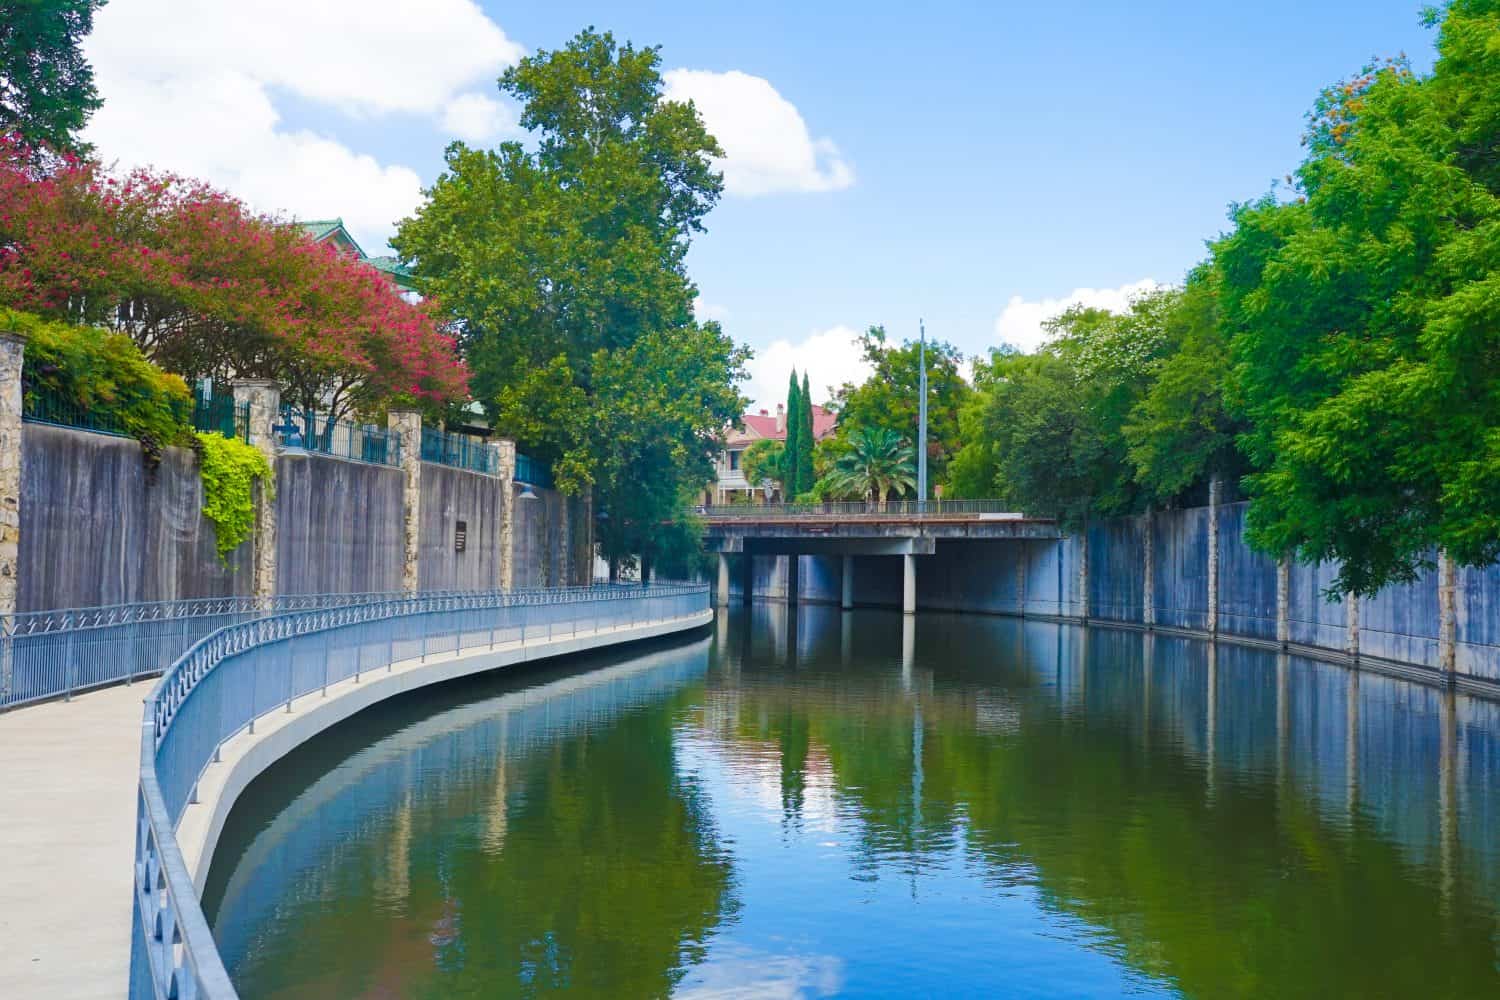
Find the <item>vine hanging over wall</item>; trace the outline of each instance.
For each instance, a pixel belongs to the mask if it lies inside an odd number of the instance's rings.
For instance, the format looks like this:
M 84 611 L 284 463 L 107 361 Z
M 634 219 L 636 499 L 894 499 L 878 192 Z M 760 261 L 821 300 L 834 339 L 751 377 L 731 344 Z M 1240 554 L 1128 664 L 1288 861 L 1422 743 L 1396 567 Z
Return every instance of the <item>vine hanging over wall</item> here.
M 269 502 L 274 496 L 274 485 L 269 464 L 259 450 L 240 440 L 227 438 L 217 433 L 196 433 L 204 493 L 203 514 L 215 525 L 217 550 L 221 561 L 227 563 L 229 554 L 239 547 L 251 533 L 254 525 L 254 486 L 258 479 L 262 484 Z

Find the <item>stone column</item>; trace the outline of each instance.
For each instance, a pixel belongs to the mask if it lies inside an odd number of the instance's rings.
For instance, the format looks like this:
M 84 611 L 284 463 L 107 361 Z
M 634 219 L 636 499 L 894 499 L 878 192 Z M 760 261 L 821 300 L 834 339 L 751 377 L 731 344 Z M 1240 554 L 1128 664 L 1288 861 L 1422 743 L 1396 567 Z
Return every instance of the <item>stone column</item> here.
M 1458 588 L 1456 566 L 1448 554 L 1440 549 L 1438 561 L 1439 642 L 1437 667 L 1452 678 L 1456 670 L 1456 651 Z
M 1026 612 L 1028 555 L 1026 542 L 1018 540 L 1015 544 L 1017 550 L 1016 587 L 1017 612 L 1018 616 L 1024 617 Z
M 497 474 L 500 480 L 500 529 L 498 533 L 498 556 L 496 564 L 497 578 L 495 582 L 498 589 L 508 591 L 513 589 L 515 560 L 514 537 L 516 448 L 514 440 L 500 439 L 490 445 L 497 451 Z
M 1143 608 L 1142 623 L 1148 629 L 1154 628 L 1156 611 L 1155 606 L 1154 562 L 1154 514 L 1149 508 L 1144 515 L 1143 528 Z
M 22 373 L 25 339 L 18 332 L 0 332 L 0 620 L 7 638 L 11 630 L 11 619 L 18 607 L 20 516 L 22 461 Z M 10 639 L 6 638 L 0 654 L 0 705 L 9 693 L 12 682 L 13 663 Z
M 403 493 L 403 530 L 404 552 L 402 575 L 402 590 L 409 595 L 419 590 L 421 470 L 421 415 L 419 411 L 394 409 L 388 412 L 388 428 L 400 441 L 400 467 L 404 476 Z
M 281 412 L 280 388 L 274 381 L 261 379 L 238 379 L 231 384 L 236 407 L 248 405 L 248 443 L 262 453 L 271 469 L 273 485 L 277 474 L 278 442 L 272 428 L 280 422 Z M 268 609 L 277 591 L 277 523 L 274 490 L 262 485 L 256 490 L 252 594 L 261 608 Z
M 902 556 L 903 562 L 903 613 L 909 615 L 916 613 L 916 556 L 908 553 Z
M 1291 561 L 1289 555 L 1283 554 L 1277 564 L 1276 587 L 1276 641 L 1284 648 L 1288 646 L 1290 641 L 1290 627 L 1289 623 L 1290 601 L 1290 583 Z
M 1090 612 L 1089 579 L 1089 563 L 1087 524 L 1086 519 L 1079 533 L 1078 584 L 1079 595 L 1078 599 L 1079 617 L 1082 621 L 1087 622 Z
M 841 590 L 841 609 L 848 610 L 853 609 L 854 587 L 854 579 L 853 556 L 846 555 L 842 557 Z
M 1344 601 L 1346 616 L 1346 635 L 1345 650 L 1351 657 L 1358 659 L 1360 652 L 1359 600 L 1357 595 L 1351 592 L 1345 594 Z
M 720 551 L 717 558 L 716 606 L 723 608 L 728 608 L 730 601 L 730 574 L 728 556 Z
M 1218 630 L 1220 552 L 1218 521 L 1218 513 L 1222 492 L 1222 480 L 1216 475 L 1211 478 L 1209 486 L 1209 511 L 1207 567 L 1207 614 L 1206 629 L 1211 634 L 1216 634 Z

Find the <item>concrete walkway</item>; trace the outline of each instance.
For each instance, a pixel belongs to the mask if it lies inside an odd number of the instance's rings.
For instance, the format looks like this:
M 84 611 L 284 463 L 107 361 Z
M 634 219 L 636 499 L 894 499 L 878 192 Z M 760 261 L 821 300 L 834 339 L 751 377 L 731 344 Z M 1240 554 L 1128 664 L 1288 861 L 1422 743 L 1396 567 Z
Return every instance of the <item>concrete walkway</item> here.
M 142 704 L 154 681 L 105 689 L 64 702 L 52 702 L 0 714 L 0 921 L 0 998 L 120 998 L 128 984 L 131 917 L 131 879 Z

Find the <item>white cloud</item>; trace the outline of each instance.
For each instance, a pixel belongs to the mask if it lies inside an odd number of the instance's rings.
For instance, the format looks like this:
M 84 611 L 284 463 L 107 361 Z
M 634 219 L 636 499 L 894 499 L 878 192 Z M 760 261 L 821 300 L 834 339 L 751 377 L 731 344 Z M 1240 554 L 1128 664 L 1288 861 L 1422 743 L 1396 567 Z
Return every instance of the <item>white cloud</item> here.
M 466 143 L 475 144 L 486 144 L 518 128 L 518 119 L 512 107 L 481 92 L 469 92 L 460 95 L 447 105 L 443 112 L 442 122 L 445 129 Z
M 395 221 L 418 206 L 421 184 L 416 172 L 400 164 L 383 164 L 325 134 L 285 128 L 275 102 L 282 93 L 356 117 L 414 113 L 469 135 L 505 127 L 508 108 L 472 89 L 489 83 L 523 51 L 470 0 L 260 0 L 255 4 L 217 0 L 133 0 L 104 6 L 84 47 L 105 102 L 86 132 L 103 157 L 129 166 L 150 165 L 209 180 L 261 210 L 314 218 L 342 216 L 371 253 L 379 252 Z
M 700 297 L 695 297 L 693 305 L 694 316 L 699 322 L 716 321 L 723 323 L 728 320 L 731 314 L 729 308 L 720 304 L 707 302 Z
M 1076 305 L 1118 311 L 1126 310 L 1134 298 L 1162 286 L 1153 279 L 1148 278 L 1111 289 L 1077 288 L 1064 297 L 1035 300 L 1027 300 L 1018 295 L 1011 298 L 995 322 L 995 336 L 998 341 L 1025 351 L 1034 350 L 1048 338 L 1042 323 Z
M 817 192 L 844 189 L 854 184 L 854 170 L 829 138 L 814 139 L 797 108 L 783 97 L 766 79 L 738 71 L 720 72 L 676 68 L 664 74 L 668 99 L 694 101 L 707 127 L 726 152 L 718 166 L 724 171 L 726 192 L 733 195 L 750 196 L 784 192 Z
M 843 325 L 812 333 L 798 343 L 782 338 L 765 347 L 755 349 L 755 356 L 748 365 L 750 380 L 742 390 L 751 401 L 751 413 L 763 408 L 773 413 L 777 404 L 785 402 L 790 372 L 807 373 L 813 401 L 822 405 L 829 400 L 829 387 L 836 387 L 845 382 L 862 382 L 871 372 L 869 364 L 863 359 L 858 342 L 859 332 Z

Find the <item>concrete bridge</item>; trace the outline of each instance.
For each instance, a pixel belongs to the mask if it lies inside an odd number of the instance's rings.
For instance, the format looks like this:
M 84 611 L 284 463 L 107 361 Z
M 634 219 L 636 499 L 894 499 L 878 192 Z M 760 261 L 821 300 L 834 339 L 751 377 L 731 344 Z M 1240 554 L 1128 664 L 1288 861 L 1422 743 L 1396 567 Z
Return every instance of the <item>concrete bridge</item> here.
M 834 503 L 818 505 L 781 504 L 703 507 L 695 513 L 705 521 L 705 547 L 718 553 L 716 604 L 727 607 L 730 597 L 730 555 L 741 555 L 742 597 L 749 603 L 754 558 L 815 555 L 842 557 L 841 607 L 853 607 L 855 556 L 889 556 L 903 559 L 903 612 L 916 613 L 918 557 L 936 555 L 939 546 L 958 546 L 975 541 L 1048 540 L 1062 537 L 1056 521 L 1003 510 L 995 501 L 900 501 L 880 505 L 860 503 Z M 795 602 L 798 590 L 798 559 L 788 560 L 788 599 Z

